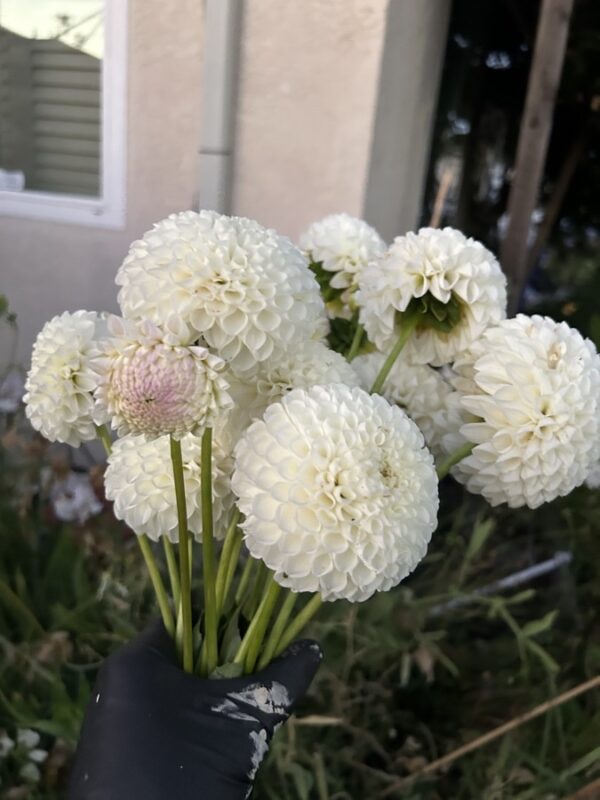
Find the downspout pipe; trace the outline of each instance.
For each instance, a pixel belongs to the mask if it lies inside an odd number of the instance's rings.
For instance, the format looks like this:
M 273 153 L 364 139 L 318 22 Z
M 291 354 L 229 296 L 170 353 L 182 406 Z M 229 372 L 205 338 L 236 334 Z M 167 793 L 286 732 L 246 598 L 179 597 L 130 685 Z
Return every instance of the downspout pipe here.
M 204 0 L 204 48 L 201 137 L 199 152 L 198 207 L 214 210 L 223 213 L 231 213 L 232 172 L 235 131 L 235 116 L 239 78 L 239 63 L 243 8 L 243 0 Z

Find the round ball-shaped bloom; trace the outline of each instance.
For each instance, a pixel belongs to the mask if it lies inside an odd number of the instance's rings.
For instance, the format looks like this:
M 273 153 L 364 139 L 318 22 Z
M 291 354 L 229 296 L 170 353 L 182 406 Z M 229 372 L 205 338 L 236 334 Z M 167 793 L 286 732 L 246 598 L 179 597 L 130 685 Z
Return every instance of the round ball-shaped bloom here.
M 454 468 L 453 475 L 471 491 L 481 494 L 493 505 L 505 503 L 512 507 L 526 506 L 533 508 L 567 494 L 584 481 L 600 456 L 600 359 L 592 343 L 565 323 L 558 323 L 548 317 L 519 315 L 488 330 L 454 366 L 458 376 L 455 381 L 464 408 L 478 420 L 464 425 L 460 431 L 465 440 L 475 445 L 472 453 Z
M 234 401 L 233 409 L 217 428 L 216 434 L 221 442 L 228 442 L 232 449 L 250 423 L 263 415 L 268 405 L 281 399 L 294 388 L 309 388 L 315 385 L 334 383 L 343 383 L 349 386 L 360 386 L 359 376 L 343 356 L 317 341 L 306 341 L 277 359 L 268 361 L 257 366 L 255 370 L 247 374 L 243 380 L 229 373 L 230 391 Z
M 377 591 L 386 591 L 406 577 L 424 556 L 435 524 L 438 504 L 437 479 L 432 458 L 416 425 L 398 407 L 390 405 L 383 397 L 339 384 L 294 390 L 280 402 L 270 405 L 262 418 L 249 427 L 236 447 L 232 487 L 245 518 L 242 526 L 249 551 L 275 572 L 276 582 L 297 592 L 320 591 L 324 600 L 346 599 L 354 602 L 365 600 Z
M 351 386 L 360 386 L 359 378 L 351 364 L 340 354 L 317 341 L 309 341 L 300 344 L 279 358 L 260 365 L 251 379 L 256 385 L 258 396 L 264 400 L 264 407 L 281 399 L 288 392 L 295 388 L 309 388 L 313 386 L 334 383 L 341 383 Z
M 152 440 L 140 435 L 130 435 L 117 440 L 113 445 L 104 478 L 106 497 L 114 503 L 115 516 L 126 523 L 136 534 L 146 534 L 155 541 L 164 535 L 174 542 L 178 541 L 178 528 L 176 499 L 168 435 Z M 183 469 L 189 531 L 199 540 L 202 536 L 201 501 L 201 438 L 188 433 L 181 441 Z M 214 533 L 218 539 L 224 535 L 229 513 L 233 506 L 230 484 L 232 460 L 221 452 L 215 442 L 212 455 Z
M 121 308 L 125 318 L 148 319 L 161 326 L 174 313 L 223 358 L 239 370 L 246 370 L 297 343 L 312 337 L 323 316 L 323 304 L 317 283 L 303 255 L 288 239 L 245 218 L 229 217 L 211 211 L 187 212 L 170 215 L 133 244 L 116 277 Z
M 441 372 L 426 365 L 410 363 L 403 354 L 395 361 L 381 392 L 387 400 L 402 407 L 419 427 L 429 448 L 437 455 L 444 454 L 442 441 L 449 431 L 456 431 L 465 421 L 459 405 L 455 400 L 457 395 L 452 386 L 443 376 Z M 362 387 L 368 392 L 386 360 L 385 354 L 374 352 L 354 358 L 352 365 L 360 377 Z
M 300 236 L 299 245 L 307 255 L 323 284 L 328 286 L 333 290 L 338 290 L 328 304 L 328 309 L 333 317 L 339 316 L 346 317 L 351 315 L 354 304 L 353 296 L 358 284 L 359 275 L 369 262 L 383 255 L 387 246 L 375 229 L 362 220 L 344 213 L 330 215 L 314 223 Z
M 506 315 L 506 279 L 495 257 L 480 243 L 451 228 L 442 229 L 424 228 L 397 238 L 382 259 L 367 266 L 361 275 L 356 299 L 360 307 L 360 319 L 370 340 L 382 351 L 388 350 L 396 341 L 404 318 L 417 314 L 420 320 L 405 349 L 406 355 L 415 363 L 427 363 L 437 366 L 449 363 L 488 327 L 501 321 Z
M 74 447 L 97 437 L 93 416 L 94 401 L 92 394 L 98 383 L 98 376 L 94 366 L 99 353 L 96 340 L 104 324 L 97 313 L 81 310 L 74 313 L 65 312 L 49 321 L 39 334 L 33 348 L 31 366 L 26 380 L 24 400 L 27 415 L 33 427 L 50 441 L 66 443 Z
M 585 481 L 587 488 L 594 490 L 600 488 L 600 461 L 597 461 L 592 467 Z
M 137 325 L 113 316 L 107 325 L 112 336 L 102 342 L 103 357 L 99 363 L 101 378 L 96 394 L 96 413 L 109 418 L 120 436 L 134 433 L 154 437 L 170 434 L 179 440 L 187 433 L 199 433 L 232 406 L 224 374 L 225 362 L 201 346 L 185 343 L 190 341 L 190 334 L 185 325 L 176 319 L 169 320 L 170 326 L 162 330 L 149 321 Z

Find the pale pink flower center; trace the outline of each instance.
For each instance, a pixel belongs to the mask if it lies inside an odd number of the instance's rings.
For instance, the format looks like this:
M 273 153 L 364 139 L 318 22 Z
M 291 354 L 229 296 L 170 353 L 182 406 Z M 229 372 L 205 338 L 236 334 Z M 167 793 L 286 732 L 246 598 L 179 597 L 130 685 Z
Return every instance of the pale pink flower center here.
M 112 376 L 112 393 L 117 401 L 121 414 L 132 427 L 152 435 L 165 430 L 175 430 L 192 422 L 193 406 L 189 401 L 194 397 L 199 377 L 198 365 L 193 357 L 164 345 L 156 345 L 152 347 L 143 346 L 138 348 L 134 354 L 116 367 Z

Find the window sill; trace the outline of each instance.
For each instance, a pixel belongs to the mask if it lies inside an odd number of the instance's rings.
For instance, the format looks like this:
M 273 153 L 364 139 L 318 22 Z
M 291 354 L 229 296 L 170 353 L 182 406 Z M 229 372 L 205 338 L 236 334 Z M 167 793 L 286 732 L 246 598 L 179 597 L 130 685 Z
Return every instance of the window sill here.
M 26 218 L 34 220 L 45 220 L 62 223 L 120 230 L 125 227 L 125 212 L 124 203 L 120 206 L 110 206 L 100 198 L 95 198 L 30 191 L 22 192 L 0 191 L 0 216 Z

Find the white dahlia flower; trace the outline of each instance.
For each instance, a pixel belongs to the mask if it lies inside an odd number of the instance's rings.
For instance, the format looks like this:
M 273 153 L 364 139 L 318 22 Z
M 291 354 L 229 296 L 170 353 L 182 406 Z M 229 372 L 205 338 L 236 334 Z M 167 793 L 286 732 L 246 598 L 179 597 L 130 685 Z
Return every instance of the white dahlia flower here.
M 113 445 L 104 478 L 107 499 L 113 501 L 115 516 L 126 523 L 136 534 L 144 533 L 154 540 L 166 535 L 173 542 L 178 541 L 178 529 L 176 499 L 168 435 L 150 440 L 138 435 L 119 438 Z M 188 529 L 200 541 L 202 532 L 201 509 L 201 438 L 190 434 L 181 439 L 184 480 L 187 505 Z M 213 447 L 212 464 L 214 529 L 216 538 L 223 538 L 229 513 L 233 505 L 230 483 L 232 460 L 221 452 L 216 442 Z
M 259 365 L 252 380 L 256 385 L 258 396 L 264 400 L 264 406 L 261 412 L 271 403 L 278 401 L 294 388 L 309 388 L 315 385 L 341 383 L 351 386 L 359 386 L 360 382 L 356 372 L 343 356 L 318 341 L 309 341 L 300 344 L 286 353 L 281 358 Z
M 359 388 L 334 384 L 293 390 L 280 402 L 269 406 L 262 419 L 252 423 L 236 447 L 232 486 L 245 519 L 242 525 L 249 552 L 273 570 L 278 583 L 295 591 L 321 592 L 324 600 L 346 599 L 352 601 L 364 601 L 375 592 L 390 589 L 408 575 L 422 559 L 435 526 L 438 503 L 437 481 L 433 460 L 416 425 L 400 410 L 378 395 L 371 396 Z
M 226 449 L 232 450 L 244 431 L 252 421 L 261 417 L 268 405 L 281 399 L 294 388 L 309 388 L 315 385 L 334 383 L 343 383 L 350 386 L 356 386 L 360 384 L 358 375 L 344 357 L 320 342 L 311 340 L 300 344 L 279 358 L 259 365 L 242 379 L 229 372 L 227 376 L 234 405 L 231 411 L 215 429 L 215 435 Z
M 167 319 L 167 326 L 162 329 L 147 320 L 138 324 L 112 316 L 108 323 L 110 337 L 101 343 L 103 357 L 98 363 L 100 382 L 95 394 L 97 414 L 102 418 L 108 418 L 120 437 L 131 433 L 155 437 L 171 434 L 179 440 L 187 433 L 201 433 L 204 428 L 212 426 L 218 417 L 231 407 L 232 401 L 227 391 L 228 384 L 224 376 L 225 362 L 202 346 L 191 344 L 192 336 L 184 323 L 174 318 Z
M 600 488 L 600 461 L 597 461 L 592 467 L 587 477 L 585 482 L 587 487 L 592 490 Z
M 600 457 L 600 359 L 592 343 L 565 323 L 558 323 L 548 317 L 520 315 L 491 328 L 454 365 L 458 376 L 454 383 L 461 394 L 462 405 L 478 420 L 462 426 L 461 433 L 465 440 L 474 444 L 473 452 L 453 469 L 453 475 L 471 491 L 482 495 L 493 505 L 505 503 L 512 507 L 528 506 L 534 508 L 557 497 L 566 495 L 585 480 Z
M 311 263 L 325 292 L 328 309 L 332 317 L 350 317 L 354 309 L 354 297 L 360 274 L 369 262 L 383 255 L 387 246 L 375 229 L 362 220 L 343 213 L 328 216 L 312 224 L 300 237 L 299 246 L 305 252 Z
M 26 379 L 24 400 L 27 415 L 33 427 L 50 441 L 61 442 L 76 447 L 97 437 L 93 416 L 94 401 L 92 394 L 98 383 L 98 376 L 94 366 L 99 354 L 97 340 L 105 324 L 97 313 L 80 310 L 74 313 L 65 312 L 49 321 L 38 335 L 33 348 L 31 366 Z
M 451 432 L 456 432 L 465 421 L 466 416 L 458 402 L 458 396 L 451 385 L 438 370 L 422 364 L 411 364 L 402 353 L 394 364 L 385 382 L 382 393 L 387 400 L 402 407 L 418 426 L 423 434 L 428 447 L 437 455 L 445 454 L 441 441 Z M 360 377 L 362 387 L 369 392 L 387 357 L 378 351 L 368 354 L 359 356 L 353 360 L 352 365 Z
M 366 266 L 361 275 L 356 299 L 361 309 L 360 318 L 370 340 L 382 351 L 389 350 L 397 340 L 403 321 L 417 314 L 419 321 L 405 348 L 406 356 L 416 363 L 427 363 L 437 366 L 449 363 L 488 327 L 501 321 L 506 315 L 506 279 L 495 257 L 480 243 L 451 228 L 442 229 L 424 228 L 418 232 L 397 237 L 383 258 Z
M 117 284 L 121 286 L 119 300 L 124 316 L 133 319 L 148 319 L 163 326 L 172 313 L 179 317 L 214 350 L 237 370 L 244 371 L 303 340 L 311 338 L 322 324 L 323 304 L 316 281 L 303 255 L 288 239 L 245 218 L 229 217 L 211 211 L 187 212 L 170 215 L 133 244 L 116 277 Z

